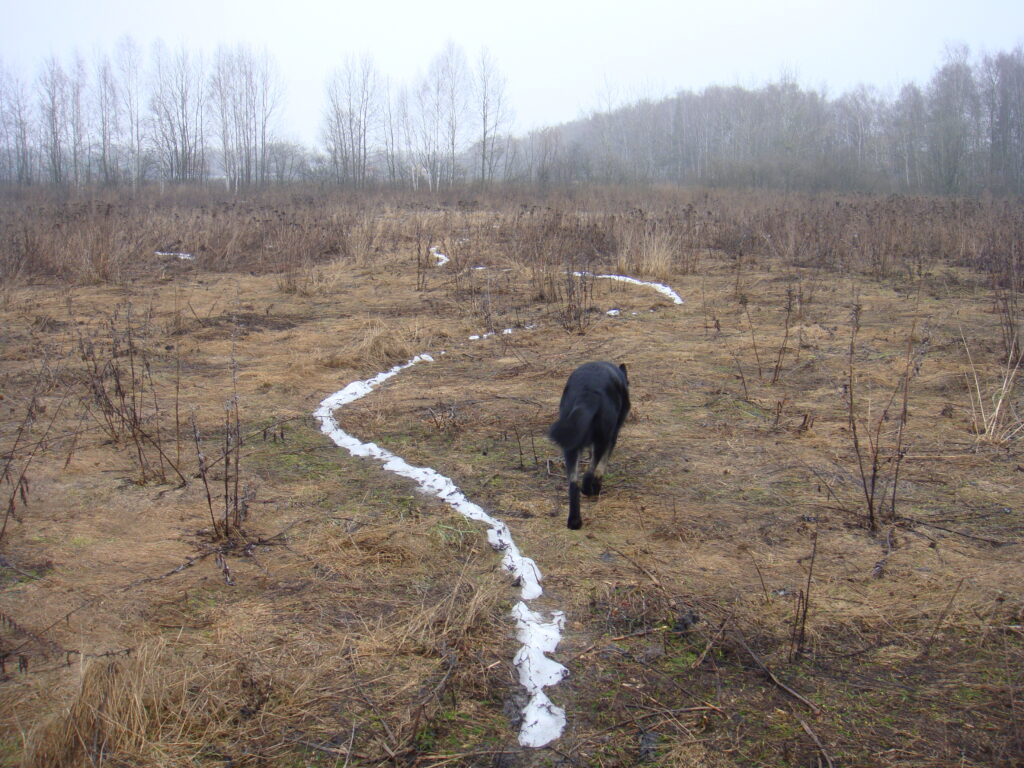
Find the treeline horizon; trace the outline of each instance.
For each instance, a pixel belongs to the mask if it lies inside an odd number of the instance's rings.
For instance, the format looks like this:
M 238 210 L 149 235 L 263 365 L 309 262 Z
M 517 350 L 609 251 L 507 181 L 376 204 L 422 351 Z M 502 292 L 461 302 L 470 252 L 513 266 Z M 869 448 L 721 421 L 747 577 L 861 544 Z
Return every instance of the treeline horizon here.
M 182 47 L 172 51 L 158 40 L 147 57 L 131 38 L 122 38 L 113 54 L 99 53 L 89 62 L 75 54 L 69 63 L 48 56 L 33 81 L 22 79 L 0 64 L 0 186 L 58 188 L 137 187 L 158 183 L 222 185 L 230 190 L 309 182 L 351 189 L 388 188 L 436 190 L 504 184 L 547 187 L 613 183 L 819 191 L 959 195 L 1024 193 L 1024 48 L 971 58 L 966 48 L 949 49 L 927 83 L 906 83 L 893 98 L 863 84 L 834 98 L 785 78 L 754 88 L 715 85 L 658 99 L 642 99 L 562 124 L 514 135 L 505 77 L 486 48 L 471 63 L 462 48 L 449 41 L 413 83 L 396 83 L 380 73 L 371 57 L 347 58 L 326 79 L 319 141 L 312 147 L 284 140 L 279 131 L 286 90 L 271 54 L 242 45 L 219 47 L 211 58 Z

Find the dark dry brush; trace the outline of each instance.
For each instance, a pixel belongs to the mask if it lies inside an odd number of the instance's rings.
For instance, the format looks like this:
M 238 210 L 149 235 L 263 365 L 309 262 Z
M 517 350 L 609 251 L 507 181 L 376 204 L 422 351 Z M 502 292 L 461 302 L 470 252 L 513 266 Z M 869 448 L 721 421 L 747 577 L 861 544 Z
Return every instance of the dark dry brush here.
M 1021 210 L 1006 202 L 603 189 L 546 197 L 332 199 L 299 193 L 235 201 L 192 190 L 134 200 L 5 200 L 0 411 L 7 523 L 0 546 L 0 741 L 0 763 L 15 765 L 879 765 L 1016 765 L 1024 749 L 1019 709 L 1024 662 L 1017 384 Z M 478 529 L 371 464 L 340 454 L 308 416 L 325 395 L 424 351 L 444 351 L 342 411 L 345 429 L 454 478 L 471 498 L 509 520 L 520 546 L 546 573 L 547 606 L 567 610 L 567 632 L 557 655 L 572 675 L 550 695 L 569 715 L 568 731 L 548 749 L 530 753 L 516 747 L 518 692 L 508 611 L 516 595 Z M 558 452 L 543 439 L 568 371 L 588 358 L 627 362 L 634 404 L 599 502 L 584 505 L 585 535 L 565 531 Z M 678 308 L 647 289 L 575 275 L 613 271 L 671 283 L 688 301 Z M 452 259 L 443 269 L 427 261 L 432 245 Z M 195 262 L 154 255 L 154 250 L 192 252 Z

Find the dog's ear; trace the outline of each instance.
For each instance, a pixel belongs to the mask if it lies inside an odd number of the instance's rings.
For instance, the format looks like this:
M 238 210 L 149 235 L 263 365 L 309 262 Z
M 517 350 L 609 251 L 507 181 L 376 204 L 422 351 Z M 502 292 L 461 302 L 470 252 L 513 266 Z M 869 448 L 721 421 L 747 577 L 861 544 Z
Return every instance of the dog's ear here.
M 621 364 L 620 363 L 619 368 L 622 372 L 628 386 L 628 378 L 627 369 L 625 364 Z

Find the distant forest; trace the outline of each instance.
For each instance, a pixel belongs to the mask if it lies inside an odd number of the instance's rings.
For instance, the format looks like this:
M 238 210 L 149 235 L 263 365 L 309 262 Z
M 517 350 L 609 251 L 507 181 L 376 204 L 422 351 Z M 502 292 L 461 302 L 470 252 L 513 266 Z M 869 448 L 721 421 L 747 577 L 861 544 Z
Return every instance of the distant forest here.
M 431 189 L 509 183 L 545 186 L 610 183 L 968 195 L 1024 193 L 1024 52 L 1021 48 L 972 58 L 965 48 L 949 50 L 927 84 L 908 83 L 892 98 L 867 85 L 834 97 L 784 78 L 761 87 L 717 86 L 606 109 L 572 122 L 514 136 L 505 78 L 486 50 L 473 62 L 453 43 L 441 49 L 416 83 L 398 84 L 383 76 L 370 58 L 347 59 L 327 80 L 318 145 L 303 146 L 280 139 L 286 90 L 271 54 L 244 46 L 222 47 L 211 57 L 157 43 L 147 54 L 126 37 L 111 54 L 45 60 L 30 80 L 0 65 L 0 184 L 7 186 L 137 186 L 152 183 L 216 183 L 234 190 L 288 182 L 331 184 L 356 189 L 390 186 Z

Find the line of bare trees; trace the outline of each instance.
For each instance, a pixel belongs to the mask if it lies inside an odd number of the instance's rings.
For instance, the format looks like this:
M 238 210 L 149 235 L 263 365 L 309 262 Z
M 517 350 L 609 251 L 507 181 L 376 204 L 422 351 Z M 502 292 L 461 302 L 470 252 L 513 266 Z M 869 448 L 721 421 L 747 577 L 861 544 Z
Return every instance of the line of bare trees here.
M 785 79 L 760 88 L 710 87 L 699 93 L 686 92 L 658 101 L 643 100 L 562 126 L 534 132 L 517 143 L 520 176 L 535 183 L 646 182 L 815 190 L 830 189 L 970 195 L 982 190 L 1015 194 L 1024 193 L 1024 50 L 1019 48 L 989 55 L 972 62 L 965 48 L 952 49 L 924 87 L 909 82 L 891 99 L 864 85 L 833 99 Z
M 908 83 L 892 98 L 864 85 L 834 98 L 786 79 L 756 89 L 716 86 L 659 100 L 642 100 L 616 107 L 609 103 L 586 118 L 514 138 L 506 80 L 486 49 L 472 62 L 455 43 L 447 43 L 412 83 L 395 83 L 378 70 L 371 56 L 346 58 L 326 80 L 319 146 L 311 149 L 279 140 L 274 127 L 283 107 L 284 87 L 271 55 L 242 46 L 219 48 L 210 60 L 183 47 L 173 51 L 158 42 L 146 58 L 131 39 L 123 39 L 112 57 L 100 54 L 90 64 L 77 55 L 68 62 L 47 58 L 34 81 L 25 81 L 0 66 L 0 184 L 77 186 L 218 180 L 233 189 L 284 181 L 313 179 L 357 189 L 385 185 L 436 190 L 466 184 L 664 183 L 816 190 L 830 189 L 951 194 L 1024 193 L 1024 49 L 971 58 L 966 48 L 951 49 L 926 85 Z
M 360 188 L 370 182 L 436 189 L 471 182 L 487 184 L 506 174 L 510 156 L 512 113 L 506 98 L 506 82 L 491 54 L 485 48 L 471 67 L 462 49 L 450 41 L 430 62 L 426 72 L 411 86 L 393 84 L 377 70 L 371 58 L 349 59 L 329 77 L 322 133 L 329 175 L 338 183 Z
M 66 64 L 51 55 L 43 64 L 35 81 L 29 82 L 0 66 L 0 183 L 25 185 L 46 183 L 67 188 L 94 185 L 137 185 L 151 181 L 196 182 L 218 177 L 233 188 L 262 184 L 286 174 L 289 159 L 279 155 L 302 152 L 274 141 L 273 123 L 282 103 L 283 89 L 272 57 L 244 46 L 218 48 L 211 62 L 182 46 L 173 51 L 157 41 L 147 59 L 132 38 L 121 39 L 113 56 L 101 52 L 89 63 L 77 54 Z
M 471 68 L 462 49 L 450 42 L 430 62 L 425 73 L 411 86 L 394 84 L 381 74 L 370 57 L 349 58 L 327 79 L 320 148 L 307 148 L 279 140 L 274 129 L 286 93 L 271 54 L 242 46 L 218 48 L 210 60 L 182 46 L 172 51 L 159 40 L 146 57 L 132 38 L 121 39 L 113 55 L 98 54 L 90 64 L 77 54 L 68 62 L 47 58 L 34 81 L 25 81 L 0 65 L 0 185 L 47 184 L 63 188 L 96 185 L 138 185 L 154 181 L 192 183 L 216 180 L 234 190 L 283 181 L 317 179 L 357 188 L 384 183 L 436 189 L 471 181 L 488 183 L 502 175 L 511 136 L 511 112 L 505 94 L 505 81 L 487 50 Z

